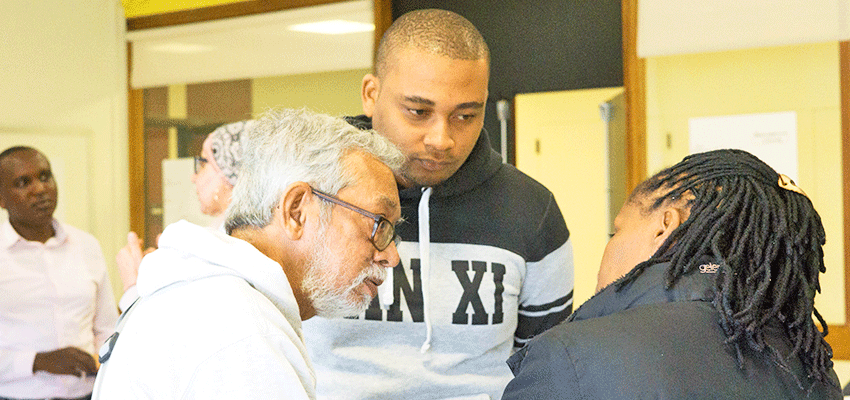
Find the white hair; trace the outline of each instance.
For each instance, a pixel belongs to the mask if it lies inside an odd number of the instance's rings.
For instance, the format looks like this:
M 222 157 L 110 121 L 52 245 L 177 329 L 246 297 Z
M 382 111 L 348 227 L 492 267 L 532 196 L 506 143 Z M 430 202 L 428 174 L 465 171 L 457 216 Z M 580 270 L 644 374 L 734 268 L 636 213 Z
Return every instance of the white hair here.
M 242 169 L 232 194 L 232 200 L 227 210 L 226 227 L 227 232 L 246 226 L 261 228 L 268 225 L 285 189 L 294 182 L 304 182 L 321 191 L 332 194 L 354 183 L 354 178 L 341 160 L 352 151 L 361 151 L 371 155 L 394 171 L 400 167 L 405 158 L 398 148 L 385 138 L 371 130 L 361 130 L 350 125 L 344 119 L 316 113 L 305 109 L 270 110 L 253 125 L 247 135 L 244 151 Z

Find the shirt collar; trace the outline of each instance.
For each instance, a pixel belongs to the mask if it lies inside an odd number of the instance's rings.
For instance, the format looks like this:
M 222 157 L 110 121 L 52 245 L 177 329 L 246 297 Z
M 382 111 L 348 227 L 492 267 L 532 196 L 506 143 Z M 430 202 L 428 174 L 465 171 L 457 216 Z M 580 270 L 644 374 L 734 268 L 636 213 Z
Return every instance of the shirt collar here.
M 8 249 L 20 241 L 26 242 L 27 240 L 20 236 L 16 230 L 12 226 L 8 218 L 0 227 L 0 248 L 4 249 Z M 60 223 L 54 218 L 51 223 L 54 229 L 54 236 L 49 239 L 44 245 L 62 245 L 67 239 L 67 234 Z

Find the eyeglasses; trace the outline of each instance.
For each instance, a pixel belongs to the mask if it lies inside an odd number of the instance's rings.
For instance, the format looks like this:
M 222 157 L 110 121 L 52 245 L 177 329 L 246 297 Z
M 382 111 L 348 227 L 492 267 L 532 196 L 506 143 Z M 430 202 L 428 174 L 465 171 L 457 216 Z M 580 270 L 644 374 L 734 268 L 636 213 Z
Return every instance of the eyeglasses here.
M 383 251 L 394 241 L 397 246 L 401 239 L 396 235 L 394 225 L 387 219 L 381 216 L 377 215 L 313 188 L 311 188 L 314 194 L 324 200 L 344 207 L 356 212 L 373 220 L 374 224 L 370 239 L 371 242 L 378 251 Z
M 208 161 L 209 160 L 205 158 L 200 156 L 195 156 L 194 159 L 194 173 L 198 175 L 199 172 L 205 165 Z

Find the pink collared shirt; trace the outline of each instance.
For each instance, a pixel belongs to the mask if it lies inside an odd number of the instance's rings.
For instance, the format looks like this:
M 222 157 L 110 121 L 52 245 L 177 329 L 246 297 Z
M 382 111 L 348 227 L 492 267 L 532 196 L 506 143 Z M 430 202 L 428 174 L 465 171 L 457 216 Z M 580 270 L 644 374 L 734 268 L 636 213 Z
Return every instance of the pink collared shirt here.
M 41 371 L 34 374 L 32 370 L 36 353 L 72 346 L 85 350 L 96 357 L 97 350 L 113 331 L 118 316 L 111 285 L 100 246 L 94 237 L 80 230 L 53 220 L 55 235 L 44 243 L 24 240 L 7 221 L 0 225 L 0 397 L 23 398 L 55 397 L 74 398 L 90 394 L 95 376 L 54 375 Z

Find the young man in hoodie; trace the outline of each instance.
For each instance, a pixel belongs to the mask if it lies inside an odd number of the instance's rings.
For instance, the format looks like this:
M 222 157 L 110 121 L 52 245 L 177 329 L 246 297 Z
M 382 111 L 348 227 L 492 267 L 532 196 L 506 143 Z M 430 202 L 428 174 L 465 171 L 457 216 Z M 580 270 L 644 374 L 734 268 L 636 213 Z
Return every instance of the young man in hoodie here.
M 332 320 L 317 317 L 305 324 L 310 354 L 317 370 L 319 398 L 344 399 L 379 398 L 499 398 L 512 373 L 505 364 L 513 349 L 567 317 L 571 313 L 573 277 L 572 252 L 568 230 L 553 196 L 546 188 L 501 160 L 482 131 L 489 75 L 489 49 L 477 29 L 465 18 L 445 10 L 420 10 L 403 15 L 387 30 L 378 49 L 375 72 L 363 78 L 362 97 L 365 115 L 349 119 L 360 128 L 373 128 L 399 146 L 408 158 L 397 175 L 404 223 L 399 224 L 401 264 L 395 267 L 368 309 L 356 319 Z
M 159 248 L 142 260 L 136 285 L 140 298 L 126 313 L 111 348 L 101 349 L 103 364 L 95 386 L 95 399 L 311 399 L 315 398 L 315 378 L 305 346 L 300 322 L 316 315 L 331 317 L 356 315 L 366 308 L 386 275 L 385 269 L 398 264 L 394 226 L 400 217 L 399 201 L 392 170 L 399 166 L 404 156 L 384 137 L 352 127 L 343 120 L 305 111 L 286 110 L 268 115 L 250 130 L 241 175 L 235 188 L 225 224 L 229 235 L 182 221 L 168 226 L 159 240 Z

